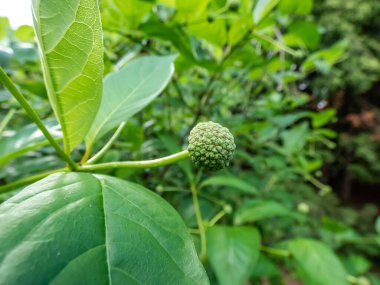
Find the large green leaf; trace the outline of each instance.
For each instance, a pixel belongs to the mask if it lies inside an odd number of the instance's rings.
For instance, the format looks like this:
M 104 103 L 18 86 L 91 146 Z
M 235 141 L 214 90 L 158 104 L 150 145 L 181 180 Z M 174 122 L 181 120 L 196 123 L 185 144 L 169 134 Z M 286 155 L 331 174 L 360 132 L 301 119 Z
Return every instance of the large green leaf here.
M 259 24 L 268 14 L 280 1 L 281 0 L 258 0 L 253 12 L 253 21 L 255 25 Z
M 104 86 L 102 102 L 93 125 L 86 138 L 86 145 L 90 148 L 95 140 L 99 138 L 138 112 L 142 109 L 161 93 L 168 83 L 173 73 L 174 69 L 173 62 L 176 56 L 147 56 L 132 61 L 122 69 L 107 76 L 104 81 Z
M 0 140 L 0 166 L 3 165 L 12 159 L 20 156 L 30 151 L 49 144 L 49 143 L 44 136 L 41 131 L 37 128 L 35 124 L 31 124 L 23 127 L 18 130 L 14 131 L 11 136 L 2 137 Z M 61 139 L 61 135 L 60 128 L 56 121 L 48 121 L 45 125 L 53 136 L 58 139 Z
M 106 176 L 81 173 L 59 173 L 48 177 L 39 182 L 28 187 L 1 205 L 0 212 L 0 284 L 14 285 L 41 284 L 167 284 L 208 284 L 207 276 L 196 254 L 195 247 L 182 220 L 176 212 L 165 200 L 141 186 L 118 179 Z
M 90 128 L 94 119 L 101 100 L 103 68 L 102 34 L 100 16 L 97 0 L 73 0 L 69 1 L 53 0 L 33 0 L 34 25 L 39 42 L 41 53 L 45 80 L 47 87 L 50 102 L 61 125 L 64 137 L 65 151 L 69 152 L 82 141 Z
M 348 285 L 347 274 L 338 257 L 323 243 L 315 240 L 307 239 L 296 239 L 288 242 L 288 248 L 295 260 L 297 268 L 299 271 L 306 285 Z
M 207 231 L 207 254 L 218 279 L 220 285 L 237 285 L 244 284 L 252 273 L 258 258 L 260 245 L 260 236 L 258 232 L 255 228 L 247 227 L 238 227 L 214 226 Z
M 234 218 L 234 224 L 241 224 L 249 222 L 254 222 L 261 219 L 270 218 L 277 216 L 288 216 L 292 214 L 287 208 L 280 204 L 274 201 L 260 200 L 247 200 L 236 212 Z

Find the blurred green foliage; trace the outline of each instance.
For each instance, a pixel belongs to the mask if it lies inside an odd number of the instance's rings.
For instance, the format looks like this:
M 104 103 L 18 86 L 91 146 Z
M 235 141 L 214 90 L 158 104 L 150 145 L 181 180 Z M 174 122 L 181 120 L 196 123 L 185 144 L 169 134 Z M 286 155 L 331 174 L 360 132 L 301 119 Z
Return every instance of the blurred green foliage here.
M 367 91 L 379 77 L 380 69 L 379 21 L 380 3 L 375 0 L 320 1 L 274 0 L 214 0 L 175 1 L 101 0 L 101 7 L 105 49 L 105 74 L 121 68 L 134 58 L 147 55 L 177 55 L 174 77 L 162 95 L 140 113 L 129 119 L 119 138 L 103 158 L 102 162 L 157 157 L 177 151 L 186 146 L 189 131 L 197 122 L 212 120 L 229 128 L 236 138 L 237 150 L 231 167 L 216 173 L 195 172 L 188 161 L 175 166 L 143 170 L 113 170 L 106 173 L 143 184 L 163 196 L 179 211 L 189 228 L 197 227 L 189 187 L 194 183 L 200 191 L 200 201 L 203 217 L 210 226 L 207 238 L 211 244 L 208 249 L 209 261 L 206 265 L 212 284 L 240 284 L 249 278 L 253 284 L 286 284 L 291 279 L 303 280 L 304 284 L 320 284 L 333 285 L 363 282 L 371 279 L 372 284 L 379 284 L 380 232 L 374 225 L 378 210 L 375 205 L 366 205 L 359 209 L 342 206 L 329 185 L 325 183 L 324 165 L 336 163 L 335 149 L 338 133 L 330 128 L 340 110 L 325 107 L 322 101 L 341 89 L 357 94 Z M 2 120 L 13 110 L 10 121 L 2 131 L 0 145 L 15 146 L 10 150 L 12 161 L 6 165 L 1 164 L 0 182 L 5 184 L 27 175 L 60 166 L 50 146 L 46 146 L 38 135 L 32 138 L 22 127 L 30 122 L 7 92 L 0 89 L 0 116 Z M 52 114 L 47 101 L 41 70 L 31 28 L 23 26 L 14 31 L 10 28 L 6 18 L 0 18 L 0 65 L 5 68 L 43 118 L 50 119 Z M 352 174 L 373 182 L 379 170 L 378 143 L 368 143 L 368 136 L 363 135 L 338 142 L 362 160 L 350 162 L 349 170 Z M 84 150 L 83 144 L 74 153 L 75 160 L 79 160 Z M 237 267 L 235 274 L 226 276 L 226 268 Z M 110 136 L 106 137 L 94 148 L 99 148 Z M 9 159 L 4 155 L 0 161 Z

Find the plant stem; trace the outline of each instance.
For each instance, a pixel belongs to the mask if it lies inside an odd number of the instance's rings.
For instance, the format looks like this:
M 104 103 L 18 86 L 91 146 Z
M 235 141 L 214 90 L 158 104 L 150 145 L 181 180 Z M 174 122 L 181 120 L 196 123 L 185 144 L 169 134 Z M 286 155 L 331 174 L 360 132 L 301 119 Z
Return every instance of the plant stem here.
M 223 209 L 215 215 L 209 222 L 207 225 L 209 227 L 211 227 L 215 225 L 220 219 L 224 217 L 226 213 L 227 213 L 225 209 Z
M 91 172 L 101 170 L 111 169 L 116 168 L 148 168 L 161 166 L 173 163 L 181 160 L 186 158 L 190 155 L 187 150 L 185 150 L 178 153 L 165 157 L 157 159 L 152 160 L 140 161 L 129 161 L 113 162 L 100 164 L 90 165 L 78 166 L 77 171 L 86 172 Z M 48 172 L 37 174 L 36 175 L 21 179 L 15 182 L 0 186 L 0 193 L 10 191 L 18 187 L 26 185 L 32 183 L 41 179 L 51 174 L 59 172 L 66 172 L 72 169 L 68 168 L 62 168 Z
M 176 162 L 189 157 L 189 153 L 187 149 L 178 153 L 165 157 L 157 159 L 141 161 L 126 161 L 114 162 L 104 163 L 92 165 L 85 165 L 81 166 L 78 170 L 87 172 L 91 171 L 104 170 L 116 168 L 150 168 L 155 167 L 162 166 Z
M 1 135 L 6 127 L 13 116 L 15 114 L 16 110 L 12 108 L 12 109 L 9 110 L 9 111 L 0 124 L 0 135 Z
M 123 129 L 125 125 L 125 122 L 122 122 L 119 126 L 118 128 L 110 139 L 103 147 L 103 148 L 90 159 L 88 160 L 88 164 L 91 164 L 97 161 L 100 157 L 104 155 L 105 152 L 110 148 L 113 143 L 117 138 Z
M 58 154 L 63 160 L 67 162 L 68 165 L 71 170 L 77 170 L 78 167 L 74 161 L 64 152 L 56 141 L 45 126 L 34 110 L 29 104 L 24 96 L 18 89 L 15 85 L 7 75 L 4 70 L 0 66 L 0 80 L 9 91 L 13 95 L 23 108 L 29 116 L 34 122 L 44 135 L 52 146 L 53 146 Z
M 280 256 L 283 257 L 290 257 L 291 255 L 291 253 L 289 251 L 285 250 L 263 246 L 260 247 L 261 251 L 274 255 Z
M 194 183 L 191 183 L 190 187 L 192 195 L 194 208 L 195 213 L 198 226 L 201 244 L 201 250 L 200 255 L 199 257 L 202 262 L 204 262 L 206 258 L 206 246 L 207 246 L 206 242 L 205 229 L 203 221 L 199 204 L 197 191 L 196 187 Z
M 254 36 L 268 42 L 269 43 L 283 51 L 290 54 L 296 57 L 300 55 L 294 50 L 290 48 L 285 46 L 284 44 L 273 39 L 265 35 L 255 32 L 253 32 Z
M 62 169 L 57 169 L 52 171 L 41 173 L 24 178 L 11 183 L 7 184 L 3 186 L 0 186 L 0 193 L 4 193 L 10 191 L 10 190 L 18 188 L 25 185 L 33 183 L 50 175 L 55 173 L 62 172 L 67 172 L 70 170 L 67 168 L 60 168 Z

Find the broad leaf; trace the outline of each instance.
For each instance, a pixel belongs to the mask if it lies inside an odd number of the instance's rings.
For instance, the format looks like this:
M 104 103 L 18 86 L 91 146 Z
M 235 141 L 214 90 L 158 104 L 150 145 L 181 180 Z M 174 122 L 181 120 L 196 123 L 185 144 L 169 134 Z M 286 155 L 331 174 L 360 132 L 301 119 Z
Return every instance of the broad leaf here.
M 261 219 L 270 218 L 277 216 L 287 216 L 292 214 L 287 208 L 282 205 L 278 203 L 273 201 L 259 200 L 249 200 L 242 205 L 236 212 L 234 218 L 234 223 L 239 225 L 245 223 L 250 222 L 254 222 Z
M 64 137 L 65 151 L 69 152 L 82 141 L 90 128 L 94 119 L 101 100 L 103 68 L 102 34 L 99 9 L 97 0 L 73 0 L 69 1 L 53 0 L 33 0 L 34 25 L 41 52 L 44 75 L 50 102 L 61 125 Z
M 288 248 L 294 258 L 297 267 L 306 285 L 345 285 L 349 284 L 346 278 L 347 274 L 338 257 L 323 243 L 315 240 L 307 239 L 296 239 L 288 242 Z
M 258 0 L 253 12 L 253 21 L 255 25 L 259 24 L 268 14 L 280 1 L 281 0 Z
M 209 284 L 205 272 L 197 257 L 194 245 L 182 220 L 173 208 L 164 200 L 141 186 L 118 179 L 106 176 L 81 173 L 58 173 L 28 187 L 1 205 L 0 212 L 0 284 L 16 285 L 21 284 L 115 284 Z
M 289 26 L 289 34 L 284 36 L 285 37 L 285 44 L 292 46 L 295 43 L 295 46 L 300 45 L 308 48 L 313 49 L 317 47 L 320 41 L 320 33 L 318 30 L 318 26 L 314 23 L 310 21 L 296 21 Z M 286 39 L 289 36 L 294 39 L 294 43 L 292 41 L 288 42 Z
M 127 120 L 142 109 L 161 93 L 168 83 L 173 73 L 174 69 L 173 62 L 176 56 L 165 56 L 161 57 L 155 56 L 147 56 L 132 61 L 122 69 L 107 76 L 104 81 L 104 86 L 102 102 L 95 120 L 91 129 L 86 138 L 86 144 L 89 149 L 96 140 L 121 123 Z
M 207 254 L 218 279 L 220 285 L 237 285 L 244 284 L 252 273 L 258 258 L 260 245 L 260 237 L 258 232 L 255 228 L 247 227 L 238 227 L 214 226 L 207 231 Z
M 236 189 L 242 192 L 247 193 L 256 193 L 257 189 L 253 185 L 249 184 L 240 178 L 239 177 L 231 176 L 213 176 L 201 182 L 201 187 L 210 186 L 221 186 Z
M 49 144 L 42 133 L 35 125 L 36 124 L 32 124 L 21 128 L 13 133 L 12 130 L 11 135 L 4 137 L 0 138 L 0 166 L 15 158 L 20 156 L 30 151 Z M 50 121 L 45 124 L 49 131 L 55 138 L 60 139 L 61 135 L 60 128 L 56 121 Z

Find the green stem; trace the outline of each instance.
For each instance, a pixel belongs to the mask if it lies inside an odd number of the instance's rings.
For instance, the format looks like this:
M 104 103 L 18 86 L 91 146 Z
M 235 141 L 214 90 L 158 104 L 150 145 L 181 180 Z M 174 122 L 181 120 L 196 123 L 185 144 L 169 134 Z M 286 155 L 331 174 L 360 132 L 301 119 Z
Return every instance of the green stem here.
M 198 198 L 197 190 L 195 184 L 191 183 L 190 187 L 192 195 L 194 208 L 195 213 L 198 226 L 201 244 L 201 250 L 199 258 L 203 263 L 206 259 L 206 245 L 207 247 L 206 240 L 205 229 L 202 217 L 199 203 Z
M 7 184 L 3 186 L 0 186 L 0 193 L 4 193 L 22 186 L 33 183 L 50 175 L 55 173 L 62 172 L 66 172 L 70 170 L 67 168 L 60 168 L 62 169 L 57 169 L 52 171 L 41 173 L 24 178 L 11 183 Z
M 29 104 L 26 99 L 7 75 L 4 70 L 0 66 L 0 80 L 9 91 L 16 99 L 24 109 L 28 115 L 34 122 L 44 135 L 52 146 L 53 146 L 58 154 L 63 160 L 67 162 L 68 165 L 71 170 L 77 170 L 77 166 L 75 162 L 64 152 L 56 141 L 45 126 L 34 110 Z
M 215 225 L 220 219 L 224 217 L 226 213 L 227 213 L 225 209 L 223 209 L 215 215 L 209 222 L 207 225 L 209 227 L 211 227 Z
M 1 135 L 11 119 L 15 113 L 17 111 L 14 109 L 10 109 L 9 111 L 0 124 L 0 135 Z
M 285 250 L 263 246 L 260 247 L 261 251 L 274 255 L 280 256 L 283 257 L 290 257 L 291 255 L 291 253 L 289 251 Z
M 269 43 L 283 51 L 290 54 L 296 57 L 300 55 L 296 51 L 273 39 L 272 38 L 262 34 L 255 32 L 253 32 L 253 35 L 256 36 L 256 37 L 268 42 Z
M 90 164 L 92 164 L 97 161 L 100 157 L 104 155 L 105 151 L 106 153 L 113 143 L 117 138 L 123 129 L 125 125 L 125 122 L 122 122 L 116 131 L 110 139 L 103 147 L 103 148 L 90 159 L 89 159 L 87 163 Z
M 113 162 L 100 164 L 79 166 L 76 170 L 83 172 L 91 172 L 95 171 L 111 169 L 116 168 L 148 168 L 160 166 L 170 164 L 181 160 L 186 158 L 190 155 L 187 150 L 165 157 L 153 160 L 139 161 L 129 161 Z M 53 171 L 42 173 L 31 176 L 6 185 L 0 186 L 0 193 L 10 191 L 18 187 L 26 185 L 32 183 L 41 179 L 53 173 L 62 172 L 66 172 L 72 169 L 64 168 L 53 170 Z
M 141 161 L 126 161 L 114 162 L 104 163 L 92 165 L 84 165 L 78 168 L 81 171 L 94 171 L 111 169 L 118 168 L 150 168 L 155 167 L 162 166 L 176 162 L 189 157 L 189 153 L 187 149 L 178 153 L 165 157 L 157 159 Z

